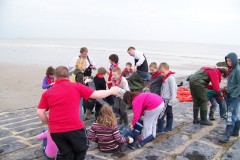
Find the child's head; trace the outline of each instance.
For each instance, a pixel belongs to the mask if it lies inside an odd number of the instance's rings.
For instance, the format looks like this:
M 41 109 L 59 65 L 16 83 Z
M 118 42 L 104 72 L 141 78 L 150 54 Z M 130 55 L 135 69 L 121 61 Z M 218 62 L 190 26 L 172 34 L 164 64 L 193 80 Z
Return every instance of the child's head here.
M 110 64 L 117 64 L 119 60 L 118 55 L 114 54 L 113 54 L 109 56 L 109 60 Z
M 152 62 L 149 66 L 150 75 L 151 74 L 153 74 L 157 72 L 158 71 L 158 67 L 156 62 Z
M 164 74 L 169 71 L 169 65 L 165 62 L 161 63 L 160 62 L 159 70 Z
M 85 60 L 87 58 L 88 54 L 88 49 L 86 47 L 82 47 L 80 50 L 80 57 L 84 58 Z
M 78 58 L 78 59 L 75 66 L 76 68 L 77 69 L 81 71 L 82 72 L 84 72 L 85 71 L 87 62 L 86 61 L 84 58 Z
M 131 62 L 127 62 L 126 64 L 126 68 L 127 70 L 131 70 L 132 67 L 132 63 Z
M 135 52 L 135 48 L 131 46 L 131 47 L 128 48 L 127 52 L 128 52 L 130 56 L 134 56 Z
M 118 79 L 122 76 L 121 75 L 122 72 L 120 68 L 114 68 L 112 72 L 112 78 L 114 79 Z
M 82 72 L 78 72 L 75 77 L 75 81 L 78 83 L 80 83 L 84 85 L 85 85 L 84 80 L 84 74 Z
M 126 104 L 130 105 L 132 102 L 135 96 L 136 96 L 140 93 L 136 92 L 126 91 L 123 96 L 123 99 Z
M 228 67 L 232 67 L 232 60 L 230 58 L 226 58 L 226 62 Z
M 49 66 L 46 71 L 46 76 L 48 76 L 53 77 L 54 75 L 54 73 L 55 69 L 51 66 Z
M 103 75 L 104 76 L 107 72 L 105 68 L 104 67 L 100 67 L 99 69 L 98 67 L 98 72 L 96 73 Z
M 99 115 L 96 121 L 96 122 L 102 126 L 112 126 L 117 124 L 117 120 L 113 111 L 112 108 L 106 105 L 103 105 L 100 110 Z
M 224 68 L 218 68 L 218 69 L 221 73 L 221 79 L 225 79 L 227 77 L 227 73 L 228 73 L 226 69 Z

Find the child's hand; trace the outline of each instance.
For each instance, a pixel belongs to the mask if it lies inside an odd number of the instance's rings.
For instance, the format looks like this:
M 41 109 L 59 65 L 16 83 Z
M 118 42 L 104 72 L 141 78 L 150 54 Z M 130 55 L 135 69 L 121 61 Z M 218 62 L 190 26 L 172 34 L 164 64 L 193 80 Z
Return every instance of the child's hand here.
M 130 130 L 134 130 L 134 128 L 132 124 L 129 125 Z
M 54 82 L 49 85 L 53 86 L 54 84 Z
M 129 144 L 133 143 L 134 141 L 132 137 L 128 137 L 129 141 Z
M 92 79 L 88 78 L 85 80 L 85 84 L 86 83 L 92 82 Z

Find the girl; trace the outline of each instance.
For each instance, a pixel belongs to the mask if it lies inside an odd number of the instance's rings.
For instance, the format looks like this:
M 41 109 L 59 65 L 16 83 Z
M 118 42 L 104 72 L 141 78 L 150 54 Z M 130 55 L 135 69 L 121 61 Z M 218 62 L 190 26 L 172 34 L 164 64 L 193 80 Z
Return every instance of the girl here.
M 70 78 L 71 83 L 72 82 L 76 82 L 76 75 L 81 72 L 81 73 L 85 73 L 84 72 L 86 68 L 86 64 L 87 64 L 86 60 L 82 58 L 78 58 L 78 59 L 75 66 L 76 69 L 74 70 Z
M 140 93 L 128 91 L 124 94 L 123 98 L 125 102 L 129 105 L 132 104 L 134 114 L 132 119 L 132 123 L 130 126 L 131 130 L 135 131 L 135 126 L 141 117 L 143 116 L 142 121 L 143 119 L 143 133 L 142 140 L 139 141 L 139 145 L 137 146 L 141 147 L 152 140 L 156 137 L 156 127 L 158 119 L 159 118 L 161 118 L 164 114 L 166 107 L 165 107 L 163 99 L 158 95 L 153 93 Z M 128 146 L 131 147 L 129 148 L 135 149 L 140 132 L 135 132 L 137 133 L 134 133 L 133 134 L 134 143 Z
M 46 75 L 43 80 L 42 87 L 44 89 L 48 89 L 53 86 L 54 82 L 54 71 L 55 69 L 51 66 L 49 66 L 46 71 Z
M 48 130 L 45 130 L 44 132 L 38 135 L 37 134 L 37 139 L 39 140 L 43 140 L 43 152 L 47 159 L 50 160 L 54 160 L 56 157 L 58 150 L 57 146 L 56 145 L 52 139 Z
M 98 143 L 98 144 L 100 151 L 104 152 L 108 152 L 112 153 L 117 151 L 120 149 L 122 152 L 121 147 L 122 145 L 120 144 L 128 143 L 132 143 L 133 141 L 133 139 L 129 137 L 121 137 L 119 131 L 119 129 L 117 125 L 117 120 L 113 111 L 109 106 L 104 105 L 101 109 L 98 117 L 96 121 L 96 123 L 93 123 L 90 130 L 88 134 L 88 138 L 93 141 Z

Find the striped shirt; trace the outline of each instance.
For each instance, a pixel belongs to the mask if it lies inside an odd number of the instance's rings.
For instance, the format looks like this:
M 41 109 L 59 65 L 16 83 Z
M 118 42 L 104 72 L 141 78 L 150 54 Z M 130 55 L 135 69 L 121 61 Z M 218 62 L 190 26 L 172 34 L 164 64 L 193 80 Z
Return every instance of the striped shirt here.
M 102 126 L 97 123 L 93 123 L 89 132 L 88 131 L 88 136 L 89 140 L 91 140 L 97 143 L 98 143 L 99 149 L 104 152 L 113 152 L 118 150 L 119 146 L 119 144 L 129 142 L 129 139 L 121 136 L 119 132 L 119 128 L 117 125 L 111 126 Z

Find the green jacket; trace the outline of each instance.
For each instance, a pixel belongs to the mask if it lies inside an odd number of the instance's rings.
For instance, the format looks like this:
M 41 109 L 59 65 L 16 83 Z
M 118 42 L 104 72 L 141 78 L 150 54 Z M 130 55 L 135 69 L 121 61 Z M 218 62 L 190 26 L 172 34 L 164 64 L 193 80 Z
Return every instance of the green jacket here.
M 232 62 L 232 69 L 229 75 L 228 74 L 228 79 L 227 88 L 226 88 L 228 95 L 229 93 L 232 98 L 238 97 L 240 94 L 240 66 L 238 64 L 238 58 L 237 54 L 232 52 L 233 53 L 229 53 L 225 58 L 226 64 L 227 62 L 227 58 L 229 58 Z M 230 69 L 229 65 L 228 68 Z

